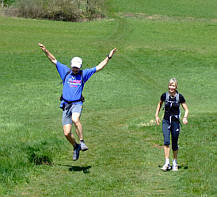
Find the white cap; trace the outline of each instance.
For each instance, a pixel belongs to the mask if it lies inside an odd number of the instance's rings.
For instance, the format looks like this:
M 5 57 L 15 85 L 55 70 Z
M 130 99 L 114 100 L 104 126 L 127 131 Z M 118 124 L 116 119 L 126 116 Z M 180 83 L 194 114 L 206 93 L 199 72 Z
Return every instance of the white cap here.
M 79 57 L 73 57 L 71 61 L 71 67 L 81 68 L 82 66 L 82 59 Z

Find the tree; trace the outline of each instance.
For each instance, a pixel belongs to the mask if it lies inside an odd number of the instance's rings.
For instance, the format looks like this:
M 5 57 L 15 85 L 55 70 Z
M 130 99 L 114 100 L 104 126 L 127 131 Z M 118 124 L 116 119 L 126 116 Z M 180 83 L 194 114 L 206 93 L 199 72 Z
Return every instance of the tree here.
M 11 4 L 15 2 L 15 0 L 1 0 L 1 6 L 2 8 L 6 6 L 10 6 Z

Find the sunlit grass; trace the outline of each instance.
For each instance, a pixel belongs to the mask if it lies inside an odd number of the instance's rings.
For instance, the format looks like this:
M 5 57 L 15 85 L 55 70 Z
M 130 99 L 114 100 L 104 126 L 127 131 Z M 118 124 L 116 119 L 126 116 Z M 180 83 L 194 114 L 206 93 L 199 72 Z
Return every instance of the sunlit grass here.
M 121 16 L 111 20 L 105 20 L 83 23 L 71 23 L 11 18 L 0 17 L 0 60 L 1 103 L 0 136 L 0 196 L 74 196 L 134 196 L 214 196 L 217 189 L 215 185 L 217 168 L 215 164 L 217 152 L 216 145 L 216 87 L 217 68 L 216 53 L 216 22 L 209 19 L 213 13 L 204 20 L 185 20 L 179 21 L 176 17 L 186 17 L 178 14 L 173 21 L 173 14 L 167 11 L 171 18 L 167 21 L 160 18 L 154 20 L 146 18 Z M 61 112 L 59 108 L 59 98 L 61 91 L 60 79 L 55 68 L 46 58 L 37 45 L 39 41 L 46 45 L 49 50 L 64 64 L 68 64 L 72 56 L 81 56 L 84 61 L 84 68 L 95 66 L 103 59 L 113 47 L 117 47 L 118 51 L 104 70 L 94 75 L 85 86 L 84 93 L 86 100 L 82 117 L 85 139 L 89 148 L 87 152 L 81 153 L 80 158 L 77 162 L 72 162 L 72 147 L 65 139 L 61 127 Z M 190 112 L 189 124 L 181 127 L 179 160 L 180 169 L 178 173 L 162 173 L 159 168 L 164 162 L 162 145 L 163 139 L 161 128 L 153 124 L 155 109 L 161 94 L 167 90 L 167 84 L 170 77 L 177 77 L 179 85 L 178 89 L 185 97 L 189 106 Z M 202 14 L 195 11 L 194 15 L 195 19 Z M 126 13 L 132 11 L 123 7 Z M 159 16 L 165 13 L 155 11 Z M 144 12 L 138 7 L 136 12 Z M 212 10 L 212 2 L 208 10 Z

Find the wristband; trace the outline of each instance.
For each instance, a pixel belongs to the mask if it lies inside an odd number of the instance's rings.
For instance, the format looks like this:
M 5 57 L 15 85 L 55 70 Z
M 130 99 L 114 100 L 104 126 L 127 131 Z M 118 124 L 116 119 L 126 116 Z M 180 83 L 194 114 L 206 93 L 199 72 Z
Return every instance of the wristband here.
M 111 59 L 113 57 L 109 57 L 109 54 L 107 55 L 108 59 Z

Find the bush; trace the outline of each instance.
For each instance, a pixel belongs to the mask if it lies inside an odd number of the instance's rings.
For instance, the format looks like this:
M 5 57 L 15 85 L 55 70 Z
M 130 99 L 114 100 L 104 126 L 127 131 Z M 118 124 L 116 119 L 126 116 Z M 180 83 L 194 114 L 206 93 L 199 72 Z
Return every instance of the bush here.
M 4 7 L 8 7 L 9 6 L 15 2 L 15 0 L 4 0 L 2 1 L 3 0 L 0 1 L 1 3 Z
M 44 18 L 52 20 L 71 21 L 76 22 L 74 21 L 79 21 L 87 19 L 91 20 L 91 19 L 104 17 L 101 10 L 102 0 L 73 0 L 75 1 L 69 0 L 17 0 L 12 9 L 11 10 L 10 15 L 21 17 L 32 18 Z

